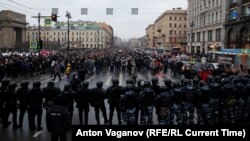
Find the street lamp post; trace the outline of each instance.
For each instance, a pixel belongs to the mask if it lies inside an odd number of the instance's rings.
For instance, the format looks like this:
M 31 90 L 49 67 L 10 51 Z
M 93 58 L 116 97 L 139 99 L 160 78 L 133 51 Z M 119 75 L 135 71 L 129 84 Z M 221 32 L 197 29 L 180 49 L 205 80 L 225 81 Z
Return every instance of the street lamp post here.
M 67 45 L 68 53 L 69 55 L 69 47 L 70 49 L 69 44 L 69 20 L 71 17 L 71 15 L 67 10 L 66 15 L 67 19 L 68 17 L 68 31 L 67 29 L 68 34 L 67 32 L 68 38 Z
M 193 35 L 192 31 L 193 33 L 193 28 L 195 25 L 193 21 L 190 23 L 191 30 L 190 37 L 191 38 L 190 43 L 190 48 L 192 53 L 192 44 L 193 36 L 191 35 Z

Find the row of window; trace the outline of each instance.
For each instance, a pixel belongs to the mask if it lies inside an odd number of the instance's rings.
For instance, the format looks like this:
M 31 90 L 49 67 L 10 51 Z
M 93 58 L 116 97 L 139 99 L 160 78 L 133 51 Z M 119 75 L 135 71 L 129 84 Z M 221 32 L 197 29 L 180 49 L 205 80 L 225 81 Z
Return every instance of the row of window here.
M 199 18 L 194 19 L 194 25 L 197 27 L 204 26 L 204 25 L 216 23 L 221 22 L 222 18 L 222 12 L 221 10 L 219 11 L 215 11 L 217 12 L 210 13 L 206 15 L 198 17 Z
M 169 27 L 172 27 L 177 28 L 177 24 L 175 22 L 174 24 L 170 23 L 169 22 Z M 179 24 L 179 28 L 182 28 L 182 24 Z M 186 28 L 186 24 L 184 24 L 183 27 Z
M 94 41 L 91 37 L 89 41 L 87 37 L 85 41 L 84 38 L 71 38 L 70 42 L 71 41 L 78 41 L 76 42 L 81 41 L 85 42 L 83 41 L 90 42 L 88 41 L 93 42 L 93 41 L 96 42 L 100 42 L 98 41 L 102 42 L 105 40 L 102 38 L 100 39 L 94 38 Z M 46 41 L 52 41 L 50 40 L 49 40 L 48 36 L 46 39 L 46 37 L 42 37 L 43 40 Z M 53 41 L 60 41 L 60 38 L 53 38 Z M 61 38 L 61 41 L 67 41 L 67 40 L 66 36 L 65 38 Z M 30 38 L 31 37 L 28 37 L 28 41 Z M 36 39 L 38 39 L 37 36 Z
M 190 3 L 189 1 L 189 5 L 191 6 L 188 6 L 193 8 L 190 8 L 190 14 L 193 15 L 197 15 L 201 12 L 205 10 L 211 9 L 219 6 L 222 5 L 222 0 L 191 0 L 192 2 Z
M 86 32 L 70 32 L 71 35 L 89 35 L 89 32 L 84 33 Z M 53 32 L 53 35 L 68 35 L 68 33 L 66 32 Z M 95 33 L 93 34 L 93 32 L 91 32 L 90 31 L 90 35 L 97 35 L 103 35 L 103 32 L 94 32 Z M 32 34 L 33 35 L 38 35 L 38 32 L 28 32 L 28 35 Z M 43 32 L 43 35 L 48 35 L 52 34 L 52 32 Z M 42 35 L 42 32 L 41 33 Z
M 179 30 L 179 34 L 177 30 L 170 30 L 169 33 L 169 35 L 182 35 L 182 31 L 183 30 Z M 183 35 L 186 35 L 186 31 L 183 31 L 184 34 Z
M 184 17 L 174 17 L 170 16 L 169 19 L 170 21 L 174 20 L 175 21 L 180 20 L 178 21 L 182 21 L 183 18 L 185 22 L 187 19 L 186 17 L 182 18 Z
M 214 41 L 214 40 L 217 41 L 221 41 L 221 29 L 217 29 L 214 31 L 215 30 L 208 30 L 207 33 L 207 41 Z M 192 37 L 190 38 L 192 38 L 192 42 L 195 42 L 206 41 L 205 39 L 206 37 L 206 31 L 204 31 L 202 32 L 192 33 Z M 214 34 L 215 31 L 215 39 L 214 38 L 213 34 Z M 201 39 L 202 37 L 202 41 Z

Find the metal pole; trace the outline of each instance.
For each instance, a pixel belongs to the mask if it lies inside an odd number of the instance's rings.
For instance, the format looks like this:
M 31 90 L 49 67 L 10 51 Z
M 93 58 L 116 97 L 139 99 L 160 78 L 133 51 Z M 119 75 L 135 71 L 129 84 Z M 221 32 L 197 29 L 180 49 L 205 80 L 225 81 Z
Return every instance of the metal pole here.
M 38 13 L 38 41 L 39 51 L 40 49 L 40 21 L 41 15 L 42 14 Z
M 69 15 L 68 18 L 68 40 L 67 44 L 68 50 L 68 55 L 69 53 Z

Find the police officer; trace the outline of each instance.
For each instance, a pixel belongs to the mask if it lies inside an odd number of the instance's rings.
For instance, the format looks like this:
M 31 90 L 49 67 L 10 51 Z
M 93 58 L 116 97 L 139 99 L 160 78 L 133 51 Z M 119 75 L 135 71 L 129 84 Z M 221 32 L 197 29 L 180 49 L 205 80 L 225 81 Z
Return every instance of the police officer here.
M 235 123 L 234 110 L 234 106 L 236 106 L 236 98 L 234 88 L 232 84 L 231 84 L 229 79 L 228 78 L 224 78 L 222 81 L 223 86 L 221 88 L 221 93 L 222 91 L 223 95 L 221 95 L 221 105 L 223 106 L 219 106 L 223 109 L 221 109 L 222 115 L 221 120 L 223 124 L 231 124 Z
M 38 131 L 42 130 L 41 124 L 41 120 L 43 111 L 42 109 L 43 99 L 44 95 L 42 89 L 40 87 L 41 83 L 40 81 L 37 81 L 33 82 L 33 87 L 30 91 L 28 95 L 27 101 L 28 103 L 28 112 L 29 128 L 30 130 L 34 130 L 37 129 Z M 35 123 L 35 118 L 37 115 L 37 126 Z
M 122 115 L 123 120 L 123 124 L 126 125 L 135 125 L 137 124 L 136 117 L 136 111 L 139 100 L 138 102 L 138 96 L 133 89 L 133 86 L 130 84 L 129 84 L 126 86 L 127 90 L 124 95 L 121 96 L 121 104 L 123 116 Z
M 145 88 L 144 89 L 142 92 L 142 94 L 141 92 L 139 96 L 140 104 L 141 115 L 140 124 L 142 125 L 147 125 L 145 124 L 152 125 L 153 123 L 153 111 L 154 105 L 155 93 L 153 89 L 151 87 L 151 83 L 148 81 L 146 81 L 144 85 Z
M 156 96 L 155 100 L 156 112 L 157 116 L 158 114 L 158 119 L 159 125 L 168 125 L 172 124 L 171 119 L 171 109 L 173 104 L 173 100 L 171 92 L 169 91 L 167 87 L 163 87 L 165 88 L 162 88 L 162 93 Z
M 198 92 L 196 96 L 195 95 L 196 102 L 194 103 L 196 103 L 198 118 L 198 124 L 201 125 L 211 125 L 213 124 L 212 117 L 212 112 L 210 104 L 210 91 L 211 93 L 209 86 L 204 82 L 206 81 L 201 80 L 198 85 Z
M 84 81 L 82 84 L 82 88 L 79 88 L 77 91 L 77 93 L 76 100 L 79 113 L 80 125 L 84 124 L 83 123 L 83 110 L 84 112 L 84 121 L 85 125 L 88 125 L 88 116 L 89 110 L 90 94 L 90 89 L 87 87 L 89 87 L 89 83 L 88 81 Z
M 183 106 L 184 98 L 184 92 L 183 94 L 184 89 L 179 82 L 174 82 L 173 85 L 173 101 L 174 101 L 173 105 L 173 109 L 171 113 L 172 117 L 172 118 L 176 116 L 177 117 L 175 121 L 173 122 L 178 125 L 183 125 L 183 114 L 184 112 L 182 106 Z
M 154 90 L 155 94 L 155 95 L 159 95 L 161 92 L 161 88 L 158 84 L 158 78 L 157 77 L 153 77 L 151 81 L 152 83 L 151 89 Z
M 4 107 L 2 107 L 3 103 L 3 99 L 2 96 L 7 88 L 8 88 L 8 86 L 10 82 L 11 81 L 7 79 L 3 79 L 1 84 L 0 91 L 0 111 L 4 111 L 3 110 L 2 108 Z M 0 122 L 2 122 L 3 117 L 3 113 L 1 112 L 0 113 Z
M 105 89 L 101 88 L 103 87 L 103 83 L 102 81 L 99 81 L 96 83 L 96 87 L 91 90 L 92 91 L 91 94 L 91 99 L 90 103 L 92 107 L 93 106 L 95 111 L 95 115 L 97 123 L 97 125 L 100 125 L 100 121 L 99 112 L 101 109 L 103 116 L 105 125 L 106 124 L 110 123 L 109 122 L 107 116 L 106 109 L 104 101 L 106 98 L 106 94 Z
M 188 79 L 185 79 L 184 82 L 184 87 L 183 91 L 184 97 L 184 102 L 183 104 L 184 112 L 183 116 L 184 120 L 184 124 L 188 125 L 191 124 L 191 126 L 194 122 L 194 104 L 195 96 L 197 91 L 196 90 L 191 83 L 192 82 Z
M 173 89 L 172 85 L 172 81 L 170 79 L 166 79 L 163 81 L 165 85 L 162 89 L 161 92 L 166 91 L 171 92 Z
M 218 123 L 219 121 L 219 106 L 221 102 L 220 103 L 221 87 L 221 78 L 218 74 L 217 77 L 216 75 L 214 79 L 213 77 L 208 79 L 208 84 L 211 90 L 211 99 L 210 104 L 212 112 L 212 118 L 213 118 L 212 120 L 214 124 Z
M 52 104 L 53 106 L 53 101 L 58 94 L 60 94 L 60 89 L 55 87 L 54 88 L 54 83 L 55 82 L 51 81 L 47 83 L 47 87 L 43 88 L 44 96 L 45 96 L 45 100 L 43 106 L 45 109 L 49 108 Z
M 19 125 L 18 125 L 21 129 L 23 124 L 23 119 L 25 114 L 28 109 L 28 103 L 27 99 L 29 94 L 30 89 L 28 88 L 29 82 L 27 80 L 23 80 L 21 83 L 21 89 L 20 87 L 17 91 L 17 98 L 19 101 L 20 106 L 19 104 L 20 111 L 19 120 Z
M 70 125 L 70 114 L 68 108 L 64 107 L 63 104 L 63 100 L 62 95 L 59 95 L 55 97 L 53 104 L 48 109 L 46 115 L 46 125 L 49 132 L 51 132 L 51 141 L 58 141 L 60 137 L 60 141 L 66 141 L 67 139 L 67 130 L 69 129 Z
M 118 124 L 120 125 L 122 124 L 121 119 L 121 96 L 123 92 L 123 88 L 120 86 L 119 85 L 119 80 L 115 78 L 112 81 L 113 85 L 108 88 L 107 89 L 106 93 L 110 107 L 109 121 L 110 123 L 108 124 L 112 125 L 113 113 L 116 108 L 118 120 Z
M 72 123 L 72 120 L 74 108 L 74 99 L 76 98 L 76 94 L 72 91 L 71 90 L 71 86 L 70 84 L 66 84 L 64 85 L 64 89 L 61 93 L 62 97 L 63 106 L 67 107 L 70 113 L 70 123 Z
M 16 129 L 17 127 L 17 106 L 16 108 L 17 100 L 15 90 L 15 88 L 18 86 L 14 83 L 10 83 L 7 90 L 3 93 L 2 98 L 3 102 L 2 100 L 2 111 L 1 111 L 3 114 L 3 124 L 4 128 L 7 128 L 9 124 L 8 119 L 8 118 L 11 112 L 12 115 L 13 129 Z

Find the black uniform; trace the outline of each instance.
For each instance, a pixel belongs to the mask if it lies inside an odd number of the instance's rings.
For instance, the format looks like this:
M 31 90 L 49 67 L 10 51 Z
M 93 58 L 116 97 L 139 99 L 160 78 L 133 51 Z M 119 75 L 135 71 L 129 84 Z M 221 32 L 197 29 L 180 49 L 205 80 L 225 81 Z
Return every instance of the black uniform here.
M 173 105 L 173 101 L 172 94 L 165 89 L 162 93 L 157 96 L 156 97 L 155 99 L 156 113 L 158 115 L 158 119 L 159 125 L 169 125 L 174 123 L 171 120 L 171 109 Z
M 21 88 L 18 89 L 16 93 L 17 95 L 17 99 L 18 99 L 20 104 L 19 106 L 20 110 L 19 121 L 19 127 L 22 128 L 23 123 L 23 119 L 25 114 L 28 109 L 28 103 L 27 99 L 29 94 L 30 89 L 28 87 L 29 82 L 27 81 L 23 81 L 21 84 Z
M 131 84 L 128 84 L 127 89 L 124 95 L 121 96 L 121 104 L 123 123 L 125 125 L 135 125 L 139 124 L 136 122 L 138 122 L 136 118 L 137 106 L 139 102 L 138 96 L 133 89 Z
M 46 116 L 46 125 L 49 132 L 50 130 L 51 134 L 51 141 L 58 141 L 60 137 L 60 141 L 66 141 L 67 139 L 67 130 L 69 129 L 70 123 L 70 114 L 68 108 L 64 107 L 61 102 L 60 99 L 61 99 L 60 96 L 57 96 L 55 100 L 54 105 L 52 105 L 48 108 Z
M 105 89 L 102 88 L 103 84 L 103 83 L 104 82 L 101 81 L 97 82 L 97 87 L 92 89 L 91 92 L 91 98 L 90 102 L 91 106 L 93 106 L 95 110 L 95 115 L 97 122 L 98 125 L 100 125 L 100 120 L 99 113 L 100 109 L 102 112 L 105 124 L 109 123 L 108 122 L 107 116 L 106 109 L 104 101 L 106 99 L 105 94 L 106 94 Z
M 47 87 L 43 88 L 44 96 L 45 96 L 45 100 L 43 105 L 45 109 L 49 108 L 52 104 L 53 106 L 53 100 L 54 100 L 56 96 L 60 94 L 60 89 L 55 87 L 54 86 L 54 82 L 48 82 Z
M 1 84 L 0 91 L 0 122 L 2 122 L 3 116 L 3 111 L 2 113 L 3 109 L 2 110 L 3 106 L 2 108 L 3 100 L 2 96 L 5 91 L 7 88 L 10 82 L 11 81 L 7 79 L 3 79 Z
M 113 113 L 116 108 L 118 120 L 118 124 L 120 125 L 122 124 L 121 119 L 121 96 L 123 92 L 123 89 L 120 85 L 119 87 L 119 82 L 116 78 L 114 81 L 113 79 L 113 85 L 108 88 L 107 89 L 106 93 L 108 100 L 108 102 L 110 106 L 110 112 L 109 117 L 110 125 L 112 125 Z
M 43 111 L 42 107 L 44 94 L 40 87 L 41 83 L 38 81 L 37 81 L 33 83 L 33 87 L 30 91 L 27 98 L 28 102 L 28 107 L 29 107 L 28 111 L 28 115 L 29 125 L 30 130 L 35 130 L 37 128 L 38 132 L 40 130 L 42 130 L 41 124 L 41 120 Z M 37 126 L 35 123 L 35 118 L 37 115 Z
M 72 91 L 69 89 L 71 88 L 70 84 L 65 84 L 64 89 L 65 90 L 61 92 L 62 98 L 62 105 L 65 107 L 67 107 L 70 113 L 70 123 L 72 123 L 72 120 L 74 108 L 74 99 L 76 98 L 76 94 Z
M 84 122 L 86 126 L 88 123 L 88 116 L 89 110 L 90 94 L 90 89 L 88 88 L 89 84 L 88 82 L 83 82 L 82 87 L 77 90 L 77 93 L 76 100 L 79 113 L 80 125 L 84 124 L 83 123 L 83 110 L 84 112 Z
M 2 111 L 0 112 L 3 112 L 3 125 L 6 129 L 7 128 L 9 124 L 8 122 L 8 118 L 10 114 L 11 113 L 12 113 L 12 117 L 13 127 L 15 130 L 17 127 L 17 100 L 16 96 L 15 89 L 17 85 L 15 83 L 11 83 L 8 87 L 8 88 L 2 95 Z

